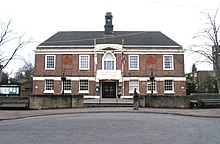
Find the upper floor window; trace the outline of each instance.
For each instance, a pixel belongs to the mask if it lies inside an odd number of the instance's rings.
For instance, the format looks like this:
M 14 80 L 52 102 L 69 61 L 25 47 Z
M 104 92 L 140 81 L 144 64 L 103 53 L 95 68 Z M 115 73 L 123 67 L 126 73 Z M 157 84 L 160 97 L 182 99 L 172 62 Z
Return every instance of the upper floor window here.
M 139 55 L 129 55 L 129 70 L 139 70 Z
M 110 52 L 108 52 L 108 54 L 107 52 L 105 56 L 104 54 L 104 70 L 115 70 L 115 59 L 114 55 Z
M 89 70 L 89 55 L 80 55 L 79 58 L 79 69 L 82 70 Z
M 173 70 L 174 69 L 173 62 L 173 55 L 164 55 L 163 58 L 163 69 L 166 70 Z
M 55 68 L 55 62 L 56 58 L 55 55 L 46 55 L 45 58 L 45 69 L 48 70 L 54 70 Z

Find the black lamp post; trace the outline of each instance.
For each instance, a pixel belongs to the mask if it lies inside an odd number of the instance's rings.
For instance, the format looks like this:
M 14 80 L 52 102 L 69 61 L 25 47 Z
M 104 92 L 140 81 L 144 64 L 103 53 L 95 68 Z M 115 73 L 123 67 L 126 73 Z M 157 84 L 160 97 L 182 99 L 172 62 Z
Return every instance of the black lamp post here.
M 66 81 L 65 72 L 63 72 L 61 77 L 62 83 L 62 95 L 64 95 L 64 82 Z
M 151 97 L 153 94 L 153 84 L 155 77 L 153 75 L 153 69 L 151 68 L 150 83 L 151 81 Z

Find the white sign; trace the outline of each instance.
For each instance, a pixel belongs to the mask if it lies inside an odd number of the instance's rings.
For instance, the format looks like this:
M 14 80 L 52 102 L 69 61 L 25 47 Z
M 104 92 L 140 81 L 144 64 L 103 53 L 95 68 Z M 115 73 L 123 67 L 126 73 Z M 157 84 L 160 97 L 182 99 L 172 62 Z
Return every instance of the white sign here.
M 19 95 L 19 87 L 17 86 L 1 86 L 0 89 L 0 94 L 9 95 Z
M 104 80 L 120 80 L 121 78 L 121 70 L 97 70 L 97 79 Z

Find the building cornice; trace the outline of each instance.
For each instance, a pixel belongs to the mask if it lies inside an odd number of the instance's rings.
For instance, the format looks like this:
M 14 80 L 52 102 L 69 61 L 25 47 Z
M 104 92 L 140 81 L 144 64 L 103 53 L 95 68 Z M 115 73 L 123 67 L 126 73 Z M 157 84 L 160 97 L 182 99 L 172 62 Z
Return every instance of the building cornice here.
M 53 48 L 49 49 L 37 49 L 35 50 L 35 54 L 94 54 L 94 50 L 93 48 L 75 49 L 64 48 L 60 49 Z M 124 53 L 127 54 L 184 54 L 185 50 L 183 49 L 137 49 L 139 48 L 133 49 L 128 49 L 124 48 Z M 99 47 L 96 50 L 97 53 L 102 53 L 106 50 L 103 48 L 108 48 L 106 47 Z M 121 51 L 120 47 L 118 47 L 114 49 L 115 53 L 121 53 L 122 49 Z

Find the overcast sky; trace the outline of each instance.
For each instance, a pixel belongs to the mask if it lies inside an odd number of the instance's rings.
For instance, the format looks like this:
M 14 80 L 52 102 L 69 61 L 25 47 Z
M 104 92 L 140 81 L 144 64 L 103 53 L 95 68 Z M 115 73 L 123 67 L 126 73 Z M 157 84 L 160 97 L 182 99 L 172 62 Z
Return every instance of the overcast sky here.
M 160 31 L 181 45 L 186 49 L 192 44 L 194 43 L 192 38 L 199 30 L 204 29 L 204 20 L 205 18 L 202 12 L 209 13 L 214 13 L 219 5 L 220 4 L 220 0 L 143 0 L 61 0 L 0 0 L 0 22 L 6 22 L 12 18 L 11 28 L 13 31 L 22 33 L 25 32 L 27 37 L 32 37 L 36 42 L 25 47 L 19 54 L 24 56 L 29 60 L 34 61 L 34 50 L 36 46 L 54 34 L 58 31 L 91 31 L 95 30 L 100 31 L 104 30 L 105 18 L 105 12 L 112 12 L 113 16 L 114 31 Z M 197 56 L 192 56 L 186 50 L 185 57 L 185 72 L 190 72 L 193 62 L 199 59 Z M 22 65 L 22 62 L 14 61 L 5 69 L 9 72 L 16 72 L 19 65 Z M 197 65 L 198 70 L 207 70 L 212 69 L 212 66 L 207 64 Z

